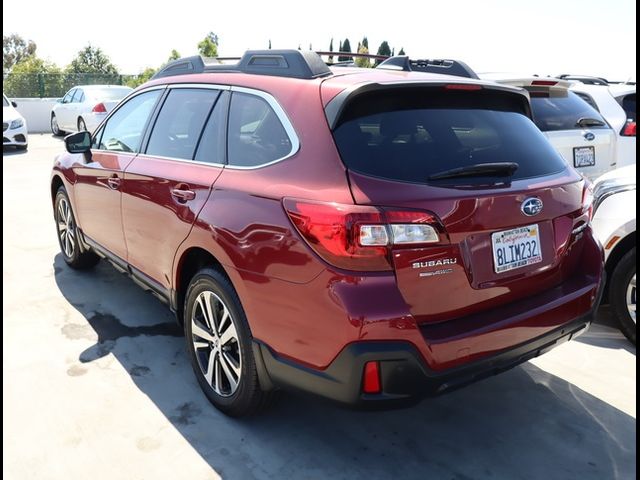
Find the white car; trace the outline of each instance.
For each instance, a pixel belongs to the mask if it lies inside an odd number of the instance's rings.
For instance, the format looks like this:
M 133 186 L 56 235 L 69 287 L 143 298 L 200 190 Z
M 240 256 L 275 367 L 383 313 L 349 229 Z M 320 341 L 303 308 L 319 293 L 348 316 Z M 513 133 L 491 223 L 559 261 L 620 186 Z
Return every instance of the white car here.
M 614 313 L 620 323 L 622 332 L 635 344 L 636 340 L 636 166 L 632 165 L 614 170 L 596 180 L 594 187 L 594 215 L 592 221 L 593 230 L 605 249 L 605 258 L 608 277 L 608 297 Z
M 18 149 L 22 150 L 26 150 L 28 146 L 28 140 L 27 125 L 26 121 L 16 109 L 17 105 L 14 101 L 9 101 L 3 92 L 3 146 L 14 146 Z
M 129 87 L 116 85 L 91 85 L 87 86 L 76 86 L 69 90 L 56 104 L 52 109 L 50 118 L 51 130 L 54 135 L 61 135 L 66 132 L 87 131 L 93 132 L 112 109 L 134 89 Z
M 594 107 L 598 109 L 615 131 L 617 136 L 617 143 L 616 162 L 618 168 L 636 163 L 636 85 L 620 84 L 588 84 L 577 82 L 571 86 L 571 90 L 575 92 Z
M 554 78 L 490 73 L 492 74 L 481 74 L 480 78 L 523 88 L 529 92 L 533 117 L 535 123 L 565 160 L 585 176 L 592 180 L 614 168 L 616 164 L 616 133 L 598 111 L 569 89 L 571 82 Z

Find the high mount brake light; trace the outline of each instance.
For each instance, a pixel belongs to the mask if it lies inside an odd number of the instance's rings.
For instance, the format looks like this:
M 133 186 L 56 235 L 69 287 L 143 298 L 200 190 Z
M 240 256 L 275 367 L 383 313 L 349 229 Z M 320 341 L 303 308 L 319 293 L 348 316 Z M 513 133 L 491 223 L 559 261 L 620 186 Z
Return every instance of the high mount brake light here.
M 292 199 L 284 199 L 283 204 L 286 212 L 297 230 L 318 255 L 330 264 L 343 269 L 358 271 L 391 271 L 391 249 L 395 246 L 417 246 L 439 242 L 438 221 L 433 214 L 421 211 L 386 209 L 378 207 L 315 202 Z

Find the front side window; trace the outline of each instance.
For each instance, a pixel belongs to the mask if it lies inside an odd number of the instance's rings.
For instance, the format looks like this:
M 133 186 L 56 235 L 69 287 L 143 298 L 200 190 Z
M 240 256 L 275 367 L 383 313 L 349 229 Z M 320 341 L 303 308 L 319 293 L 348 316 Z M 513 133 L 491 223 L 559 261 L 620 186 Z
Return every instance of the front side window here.
M 8 107 L 10 104 L 6 96 L 3 95 L 3 107 Z
M 154 90 L 143 93 L 132 98 L 128 101 L 111 116 L 102 130 L 96 136 L 98 148 L 102 150 L 106 150 L 118 152 L 130 152 L 137 153 L 139 150 L 144 130 L 150 116 L 157 100 L 161 94 L 161 90 Z
M 237 92 L 232 94 L 228 125 L 228 165 L 248 167 L 263 165 L 285 157 L 292 152 L 292 142 L 279 118 L 268 102 L 259 96 Z
M 64 96 L 61 103 L 66 104 L 71 102 L 75 93 L 77 89 L 72 89 Z
M 219 95 L 219 91 L 210 89 L 172 89 L 168 95 L 157 118 L 145 154 L 179 159 L 192 160 L 205 123 Z

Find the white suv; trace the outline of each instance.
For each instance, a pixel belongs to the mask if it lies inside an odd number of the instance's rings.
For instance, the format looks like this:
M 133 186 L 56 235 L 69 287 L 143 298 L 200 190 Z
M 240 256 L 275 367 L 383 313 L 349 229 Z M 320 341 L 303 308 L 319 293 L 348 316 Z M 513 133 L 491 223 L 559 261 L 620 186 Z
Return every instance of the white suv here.
M 622 84 L 587 84 L 580 82 L 576 82 L 571 86 L 571 90 L 578 94 L 586 101 L 599 110 L 614 130 L 617 136 L 617 147 L 616 162 L 618 167 L 635 164 L 636 160 L 636 85 Z
M 28 140 L 27 125 L 25 120 L 16 108 L 16 103 L 9 100 L 3 93 L 3 146 L 14 146 L 20 150 L 26 150 L 28 146 Z
M 534 122 L 565 160 L 588 178 L 592 180 L 616 167 L 616 133 L 598 111 L 569 89 L 571 82 L 554 78 L 490 73 L 492 74 L 480 74 L 480 78 L 523 88 L 529 92 Z
M 636 340 L 636 166 L 632 165 L 614 170 L 596 180 L 594 187 L 594 215 L 592 223 L 595 234 L 604 246 L 608 279 L 608 293 L 609 301 L 625 335 L 635 344 Z

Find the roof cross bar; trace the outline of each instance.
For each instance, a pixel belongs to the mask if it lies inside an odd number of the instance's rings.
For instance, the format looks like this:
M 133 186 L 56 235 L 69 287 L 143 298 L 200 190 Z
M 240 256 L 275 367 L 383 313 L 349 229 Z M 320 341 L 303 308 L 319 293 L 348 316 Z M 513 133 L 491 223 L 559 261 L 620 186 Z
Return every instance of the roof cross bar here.
M 480 78 L 465 62 L 447 59 L 419 59 L 413 60 L 406 56 L 394 56 L 380 63 L 376 68 L 381 69 L 404 71 L 409 71 L 424 72 L 451 75 L 476 79 Z

